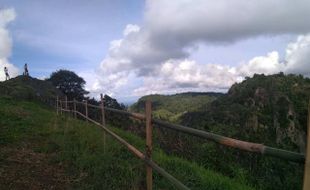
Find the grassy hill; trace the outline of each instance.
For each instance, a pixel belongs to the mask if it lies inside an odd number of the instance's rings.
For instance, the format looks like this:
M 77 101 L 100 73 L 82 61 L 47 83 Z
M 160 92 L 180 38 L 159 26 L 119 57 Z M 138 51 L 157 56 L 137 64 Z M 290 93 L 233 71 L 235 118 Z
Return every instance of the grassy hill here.
M 57 116 L 54 109 L 40 102 L 18 99 L 7 94 L 3 95 L 1 90 L 0 99 L 0 178 L 1 189 L 145 189 L 145 167 L 143 163 L 132 155 L 128 150 L 110 137 L 107 138 L 106 151 L 104 151 L 104 144 L 102 136 L 102 130 L 95 126 L 80 120 L 76 120 L 69 117 L 61 116 Z M 252 189 L 243 178 L 232 178 L 224 176 L 212 170 L 203 167 L 193 162 L 188 161 L 181 158 L 165 154 L 159 147 L 155 145 L 154 156 L 155 161 L 182 182 L 192 189 L 216 189 L 220 190 L 227 189 L 241 190 Z M 145 146 L 144 140 L 130 133 L 109 125 L 109 128 L 143 151 Z M 155 172 L 154 173 L 154 189 L 175 189 L 169 182 Z M 28 89 L 27 82 L 25 87 L 21 81 L 19 89 Z M 2 83 L 2 88 L 6 88 L 5 85 L 10 83 Z M 30 87 L 29 94 L 35 94 Z
M 213 101 L 217 98 L 222 96 L 224 94 L 209 92 L 211 93 L 195 92 L 186 92 L 188 93 L 183 93 L 171 95 L 149 95 L 141 97 L 137 102 L 130 107 L 130 110 L 136 112 L 144 112 L 145 101 L 148 99 L 152 101 L 152 108 L 154 117 L 175 122 L 184 114 L 188 112 L 203 110 L 206 108 L 209 103 Z
M 4 95 L 8 96 L 13 97 L 16 99 L 29 100 L 48 100 L 52 99 L 54 100 L 57 95 L 61 96 L 62 94 L 59 90 L 54 87 L 51 83 L 46 81 L 33 78 L 29 76 L 18 76 L 18 77 L 10 79 L 10 80 L 2 82 L 0 82 L 0 96 L 4 96 Z

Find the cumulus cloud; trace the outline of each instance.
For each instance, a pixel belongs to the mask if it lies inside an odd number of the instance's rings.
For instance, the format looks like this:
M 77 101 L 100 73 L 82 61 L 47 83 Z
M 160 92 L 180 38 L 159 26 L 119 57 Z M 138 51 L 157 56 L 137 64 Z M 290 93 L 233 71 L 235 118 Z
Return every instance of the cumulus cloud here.
M 234 67 L 228 66 L 224 66 L 220 64 L 204 64 L 198 63 L 192 60 L 170 60 L 162 64 L 155 75 L 147 76 L 144 80 L 144 84 L 133 91 L 134 95 L 139 96 L 147 94 L 162 93 L 175 93 L 185 91 L 225 91 L 233 84 L 241 81 L 247 76 L 252 76 L 255 74 L 273 74 L 281 72 L 288 73 L 302 74 L 306 76 L 310 76 L 310 34 L 308 35 L 302 35 L 298 37 L 296 41 L 287 45 L 286 53 L 282 62 L 279 57 L 279 53 L 276 51 L 271 52 L 264 56 L 258 56 L 251 59 Z
M 289 44 L 286 50 L 285 63 L 286 61 L 285 72 L 289 73 L 302 74 L 308 76 L 310 76 L 310 34 L 308 35 L 302 35 L 298 37 L 297 41 Z
M 168 89 L 198 89 L 202 90 L 209 89 L 222 89 L 227 88 L 236 81 L 240 81 L 245 76 L 250 76 L 256 73 L 272 74 L 280 71 L 302 73 L 308 72 L 301 68 L 309 63 L 306 58 L 309 53 L 307 44 L 309 40 L 307 36 L 301 36 L 297 41 L 288 46 L 284 61 L 280 61 L 279 53 L 275 51 L 263 56 L 256 57 L 235 67 L 216 64 L 199 63 L 188 59 L 191 53 L 197 48 L 197 44 L 202 43 L 209 45 L 224 45 L 244 39 L 261 36 L 269 36 L 287 34 L 299 35 L 309 33 L 310 27 L 306 18 L 310 18 L 310 1 L 306 0 L 295 1 L 287 0 L 263 0 L 259 1 L 233 0 L 206 1 L 202 0 L 193 1 L 183 0 L 147 0 L 146 5 L 143 24 L 139 26 L 130 24 L 126 26 L 122 38 L 111 42 L 109 51 L 100 65 L 99 78 L 94 84 L 94 89 L 103 89 L 103 86 L 110 86 L 115 91 L 122 86 L 127 84 L 129 74 L 135 80 L 139 79 L 144 81 L 144 85 L 133 92 L 140 95 L 152 92 L 168 92 Z
M 153 0 L 146 1 L 145 20 L 142 26 L 130 25 L 126 26 L 123 39 L 114 41 L 107 56 L 103 64 L 109 61 L 115 65 L 119 62 L 119 68 L 124 69 L 139 67 L 138 74 L 143 76 L 149 74 L 155 65 L 169 59 L 180 59 L 189 57 L 189 49 L 196 47 L 197 43 L 202 42 L 209 43 L 229 43 L 238 40 L 261 35 L 300 34 L 310 32 L 310 26 L 305 18 L 310 18 L 310 1 L 304 0 L 293 2 L 290 0 L 277 0 L 271 1 L 267 0 L 255 1 L 237 0 L 229 1 L 231 0 L 208 1 L 203 0 L 191 1 L 183 0 L 179 1 Z
M 249 63 L 244 63 L 237 67 L 239 68 L 237 68 L 239 76 L 251 76 L 256 73 L 259 74 L 271 74 L 276 73 L 283 70 L 285 65 L 282 63 L 280 63 L 279 57 L 279 53 L 276 51 L 274 51 L 269 53 L 265 56 L 261 56 L 255 57 L 248 62 Z
M 6 80 L 5 79 L 4 70 L 3 72 L 4 67 L 7 67 L 10 73 L 11 77 L 13 77 L 17 75 L 18 74 L 18 70 L 14 65 L 9 63 L 8 59 L 11 54 L 12 45 L 12 41 L 8 29 L 7 31 L 7 26 L 10 22 L 14 20 L 16 16 L 14 9 L 5 9 L 1 10 L 0 8 L 0 81 Z
M 134 90 L 133 93 L 134 95 L 139 96 L 147 94 L 162 93 L 177 93 L 183 91 L 211 91 L 209 90 L 218 91 L 224 91 L 231 86 L 235 82 L 240 80 L 239 76 L 238 76 L 234 67 L 220 65 L 218 64 L 200 64 L 192 60 L 170 60 L 162 64 L 155 75 L 145 77 L 144 81 L 144 85 Z
M 161 46 L 165 40 L 171 38 L 177 42 L 188 44 L 192 42 L 201 40 L 215 42 L 229 42 L 252 36 L 263 35 L 281 34 L 286 33 L 302 33 L 309 32 L 310 27 L 305 18 L 310 17 L 310 2 L 307 0 L 302 0 L 295 2 L 288 0 L 275 0 L 271 1 L 267 0 L 254 1 L 240 0 L 221 0 L 215 1 L 195 0 L 197 1 L 179 0 L 170 1 L 162 0 L 147 0 L 146 19 L 146 27 L 150 28 L 154 36 L 164 40 L 159 43 Z M 165 41 L 170 44 L 170 41 Z

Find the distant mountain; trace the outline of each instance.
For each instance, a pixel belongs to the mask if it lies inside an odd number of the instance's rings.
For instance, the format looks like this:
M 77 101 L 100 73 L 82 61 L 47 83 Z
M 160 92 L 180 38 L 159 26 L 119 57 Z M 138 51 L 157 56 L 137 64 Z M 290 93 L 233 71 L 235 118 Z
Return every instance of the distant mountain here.
M 175 121 L 182 115 L 186 113 L 200 110 L 204 110 L 207 106 L 210 103 L 219 97 L 223 96 L 223 93 L 205 92 L 185 92 L 187 93 L 182 93 L 171 95 L 159 95 L 159 94 L 143 96 L 134 104 L 129 108 L 131 111 L 138 112 L 144 112 L 145 102 L 148 98 L 152 103 L 152 109 L 154 117 L 155 117 L 167 120 Z

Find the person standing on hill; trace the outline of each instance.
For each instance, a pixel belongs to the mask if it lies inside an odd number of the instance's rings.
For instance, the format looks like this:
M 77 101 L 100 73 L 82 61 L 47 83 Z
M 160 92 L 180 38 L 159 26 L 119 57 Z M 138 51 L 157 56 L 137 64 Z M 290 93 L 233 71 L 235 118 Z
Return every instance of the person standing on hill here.
M 25 63 L 24 68 L 24 74 L 25 76 L 29 76 L 28 68 L 27 63 Z
M 4 70 L 6 78 L 5 80 L 9 80 L 10 78 L 10 76 L 9 76 L 7 67 L 4 67 Z

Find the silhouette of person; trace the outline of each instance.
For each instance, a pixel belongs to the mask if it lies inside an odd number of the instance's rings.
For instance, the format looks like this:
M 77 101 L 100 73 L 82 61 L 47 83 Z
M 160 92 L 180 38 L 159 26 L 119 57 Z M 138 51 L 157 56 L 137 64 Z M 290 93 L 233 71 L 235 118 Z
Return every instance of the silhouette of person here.
M 25 76 L 29 76 L 28 68 L 27 63 L 25 63 L 24 68 L 24 74 Z
M 6 67 L 4 67 L 4 70 L 6 78 L 5 80 L 9 80 L 10 78 L 9 74 L 8 73 L 8 68 Z

